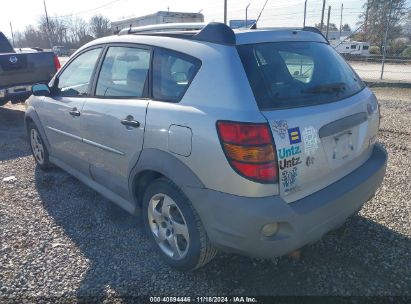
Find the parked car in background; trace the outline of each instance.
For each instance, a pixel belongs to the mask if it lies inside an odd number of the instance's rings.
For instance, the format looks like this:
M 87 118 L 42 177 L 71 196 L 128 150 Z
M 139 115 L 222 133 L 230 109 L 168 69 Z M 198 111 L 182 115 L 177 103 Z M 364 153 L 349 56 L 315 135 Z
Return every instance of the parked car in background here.
M 60 64 L 58 59 L 53 52 L 43 52 L 35 50 L 30 51 L 26 50 L 17 54 L 3 33 L 0 32 L 0 107 L 9 101 L 16 102 L 25 101 L 31 94 L 31 88 L 33 84 L 40 83 L 48 83 L 60 67 Z
M 122 30 L 119 35 L 99 39 L 89 43 L 76 52 L 48 85 L 33 86 L 33 96 L 28 100 L 25 120 L 33 154 L 39 168 L 46 169 L 54 163 L 132 214 L 141 214 L 154 247 L 167 263 L 181 270 L 193 270 L 209 262 L 219 250 L 266 258 L 283 255 L 319 239 L 327 232 L 338 227 L 374 195 L 385 175 L 387 155 L 383 147 L 376 142 L 379 123 L 379 110 L 376 97 L 318 30 L 312 28 L 294 29 L 273 29 L 234 31 L 220 22 L 206 25 L 169 24 Z
M 56 55 L 61 57 L 64 56 L 70 56 L 70 49 L 64 46 L 53 46 L 52 51 L 53 49 L 54 54 L 56 54 Z

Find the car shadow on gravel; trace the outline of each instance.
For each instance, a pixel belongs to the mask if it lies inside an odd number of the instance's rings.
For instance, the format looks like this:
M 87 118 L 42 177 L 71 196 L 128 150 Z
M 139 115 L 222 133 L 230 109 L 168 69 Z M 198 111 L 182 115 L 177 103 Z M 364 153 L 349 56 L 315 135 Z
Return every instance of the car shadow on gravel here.
M 259 260 L 231 254 L 220 254 L 209 264 L 193 273 L 184 273 L 176 271 L 164 264 L 153 249 L 149 239 L 143 232 L 143 225 L 140 218 L 129 215 L 74 178 L 57 168 L 45 174 L 36 168 L 35 181 L 42 204 L 57 225 L 64 229 L 65 234 L 80 249 L 82 258 L 87 260 L 89 266 L 82 279 L 81 284 L 73 295 L 79 300 L 89 301 L 91 299 L 100 301 L 108 297 L 121 297 L 125 302 L 135 300 L 137 295 L 168 296 L 242 295 L 246 296 L 255 295 L 410 295 L 411 287 L 411 280 L 409 276 L 411 244 L 410 239 L 375 222 L 358 215 L 352 217 L 339 229 L 328 234 L 320 241 L 303 249 L 301 257 L 297 259 L 286 256 L 275 260 Z
M 5 107 L 0 107 L 0 161 L 3 161 L 19 157 L 23 157 L 31 154 L 26 134 L 24 127 L 24 118 L 25 112 L 22 110 Z

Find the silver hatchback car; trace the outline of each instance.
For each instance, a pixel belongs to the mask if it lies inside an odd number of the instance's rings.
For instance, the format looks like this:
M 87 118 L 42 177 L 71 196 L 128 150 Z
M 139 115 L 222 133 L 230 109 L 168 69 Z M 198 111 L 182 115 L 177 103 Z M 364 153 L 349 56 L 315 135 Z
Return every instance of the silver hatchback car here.
M 318 31 L 312 28 L 294 29 L 253 29 L 234 32 L 223 23 L 158 25 L 123 30 L 119 35 L 99 39 L 87 44 L 75 53 L 48 85 L 36 85 L 29 99 L 25 120 L 34 157 L 40 168 L 47 169 L 53 164 L 63 169 L 129 212 L 142 215 L 153 245 L 166 262 L 181 270 L 193 270 L 209 262 L 219 250 L 266 258 L 283 255 L 319 239 L 327 232 L 338 227 L 372 197 L 382 182 L 386 169 L 387 155 L 383 147 L 375 142 L 379 125 L 379 110 L 376 98 L 351 68 Z

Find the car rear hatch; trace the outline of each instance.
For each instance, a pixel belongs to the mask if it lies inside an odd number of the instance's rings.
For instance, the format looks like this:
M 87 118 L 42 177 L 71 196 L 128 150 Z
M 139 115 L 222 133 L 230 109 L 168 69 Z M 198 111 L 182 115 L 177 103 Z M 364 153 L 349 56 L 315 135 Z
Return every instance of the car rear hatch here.
M 370 157 L 378 129 L 379 120 L 378 107 L 375 97 L 343 59 L 327 43 L 311 42 L 278 42 L 242 45 L 238 47 L 239 53 L 260 110 L 269 122 L 276 147 L 279 172 L 279 187 L 281 196 L 288 202 L 292 202 L 315 192 L 337 181 L 360 166 Z

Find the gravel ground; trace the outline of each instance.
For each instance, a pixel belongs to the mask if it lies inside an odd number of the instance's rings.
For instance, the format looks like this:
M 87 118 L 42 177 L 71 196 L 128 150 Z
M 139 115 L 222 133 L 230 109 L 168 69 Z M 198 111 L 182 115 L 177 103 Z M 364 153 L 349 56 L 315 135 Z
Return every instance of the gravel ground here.
M 166 266 L 152 250 L 142 228 L 142 220 L 129 215 L 66 173 L 58 169 L 45 173 L 37 169 L 29 151 L 22 124 L 24 112 L 21 106 L 0 107 L 0 302 L 15 300 L 18 295 L 33 300 L 63 296 L 72 299 L 94 299 L 126 303 L 130 296 L 143 295 L 193 296 L 202 295 L 370 295 L 411 296 L 411 169 L 411 90 L 376 88 L 375 92 L 381 103 L 383 116 L 379 138 L 390 154 L 387 174 L 383 185 L 374 198 L 366 204 L 359 214 L 351 218 L 339 229 L 326 235 L 321 241 L 303 248 L 300 258 L 286 256 L 273 260 L 258 260 L 236 255 L 220 254 L 210 264 L 194 273 L 180 273 Z M 16 180 L 5 182 L 1 180 L 14 175 Z

